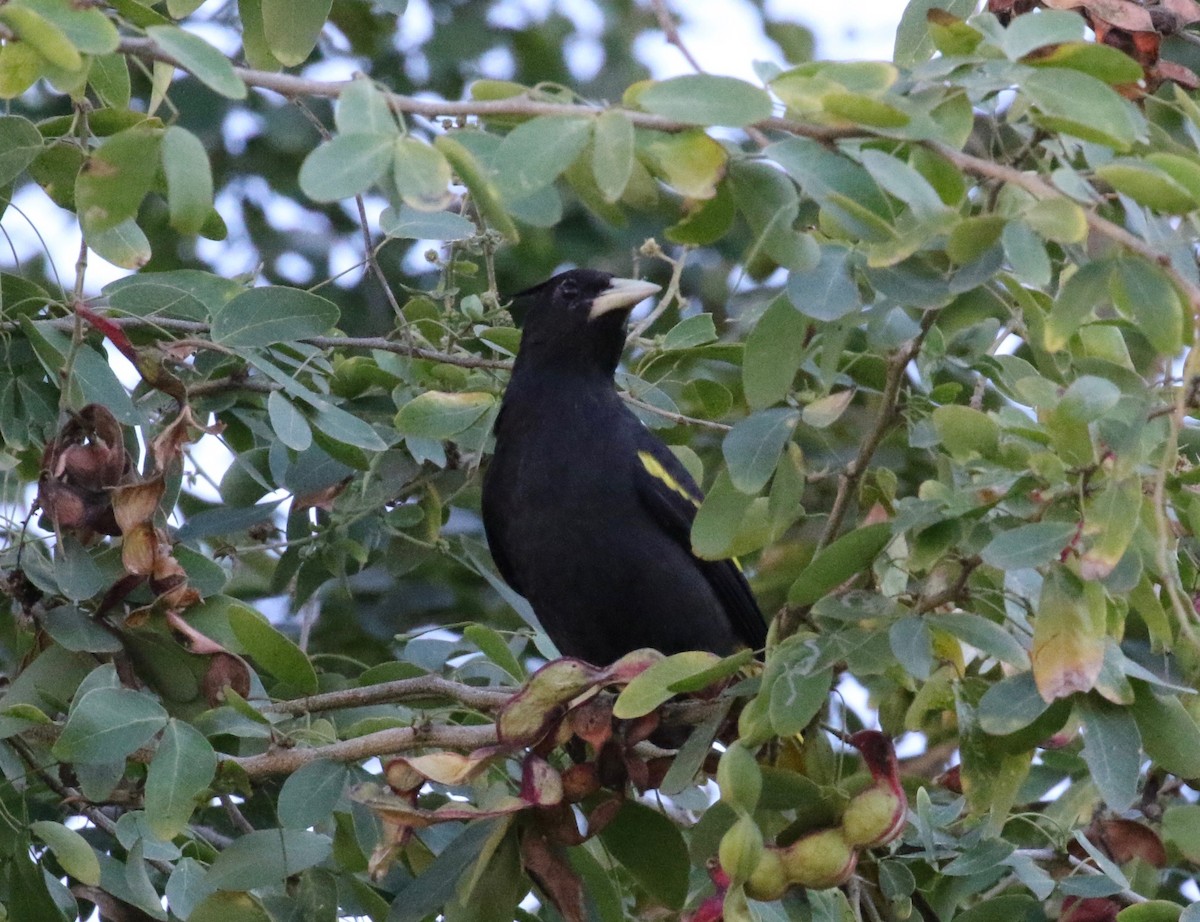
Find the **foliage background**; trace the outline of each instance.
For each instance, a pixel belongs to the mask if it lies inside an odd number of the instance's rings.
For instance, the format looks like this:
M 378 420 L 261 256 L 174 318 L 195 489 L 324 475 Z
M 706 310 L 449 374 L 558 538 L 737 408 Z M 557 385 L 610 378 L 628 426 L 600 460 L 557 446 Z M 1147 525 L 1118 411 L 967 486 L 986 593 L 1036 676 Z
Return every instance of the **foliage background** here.
M 928 750 L 902 766 L 912 814 L 903 839 L 860 855 L 858 875 L 842 890 L 791 890 L 781 902 L 745 902 L 739 875 L 715 896 L 729 918 L 1112 918 L 1176 918 L 1191 899 L 1200 847 L 1198 696 L 1194 341 L 1200 297 L 1193 249 L 1200 169 L 1192 4 L 1074 3 L 913 3 L 900 24 L 893 63 L 815 64 L 805 29 L 765 18 L 778 52 L 751 83 L 702 75 L 650 85 L 630 47 L 672 22 L 665 7 L 608 1 L 583 18 L 497 20 L 495 3 L 437 3 L 428 39 L 400 41 L 403 1 L 247 0 L 198 11 L 193 0 L 10 0 L 0 5 L 0 175 L 4 228 L 37 223 L 11 203 L 34 188 L 79 218 L 85 243 L 72 279 L 35 257 L 0 275 L 0 426 L 5 518 L 0 725 L 0 900 L 10 918 L 222 919 L 651 918 L 714 906 L 707 867 L 730 828 L 783 845 L 836 820 L 867 770 L 821 723 L 858 727 L 829 691 L 843 673 L 867 687 L 885 732 L 921 734 Z M 774 628 L 766 669 L 697 704 L 659 705 L 737 666 L 692 657 L 646 673 L 547 679 L 511 698 L 552 649 L 492 570 L 478 525 L 478 471 L 517 335 L 504 298 L 571 263 L 662 282 L 664 298 L 632 331 L 620 388 L 709 488 L 692 539 L 701 554 L 742 556 Z M 717 806 L 700 783 L 709 743 L 735 705 L 741 744 L 761 756 L 727 777 Z M 566 698 L 601 685 L 620 690 L 617 724 L 577 707 L 556 730 Z M 696 726 L 677 757 L 644 740 L 647 713 Z M 201 431 L 227 446 L 233 464 L 205 491 Z M 604 66 L 582 79 L 567 66 L 572 47 L 597 42 Z M 373 756 L 423 754 L 387 763 L 394 794 L 363 788 Z M 138 272 L 95 293 L 87 283 L 98 259 Z M 353 57 L 363 78 L 323 81 L 322 61 Z M 475 79 L 496 58 L 511 62 L 511 82 Z M 671 795 L 624 798 L 630 785 Z

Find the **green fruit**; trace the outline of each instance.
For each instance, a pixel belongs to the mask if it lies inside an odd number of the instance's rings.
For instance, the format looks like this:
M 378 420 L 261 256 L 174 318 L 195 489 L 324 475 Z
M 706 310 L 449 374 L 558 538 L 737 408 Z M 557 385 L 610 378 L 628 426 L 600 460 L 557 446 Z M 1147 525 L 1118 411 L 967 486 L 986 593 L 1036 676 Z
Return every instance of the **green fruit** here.
M 848 843 L 855 846 L 874 847 L 892 841 L 900 834 L 906 822 L 906 805 L 904 799 L 887 785 L 880 784 L 867 788 L 851 799 L 842 817 L 843 836 Z
M 721 799 L 736 809 L 747 812 L 753 811 L 757 805 L 761 793 L 762 783 L 761 769 L 753 754 L 746 747 L 734 742 L 722 755 L 717 768 L 717 780 L 721 793 Z
M 763 852 L 763 841 L 761 831 L 750 816 L 744 814 L 723 836 L 720 843 L 718 853 L 721 866 L 734 880 L 745 880 L 750 877 L 758 865 Z
M 760 901 L 769 902 L 780 899 L 787 890 L 789 882 L 784 869 L 781 850 L 774 848 L 764 848 L 757 864 L 745 883 L 745 893 L 749 898 Z
M 840 828 L 829 828 L 810 833 L 802 837 L 781 852 L 784 873 L 790 883 L 813 889 L 825 889 L 843 884 L 853 873 L 857 860 L 857 853 L 844 839 Z

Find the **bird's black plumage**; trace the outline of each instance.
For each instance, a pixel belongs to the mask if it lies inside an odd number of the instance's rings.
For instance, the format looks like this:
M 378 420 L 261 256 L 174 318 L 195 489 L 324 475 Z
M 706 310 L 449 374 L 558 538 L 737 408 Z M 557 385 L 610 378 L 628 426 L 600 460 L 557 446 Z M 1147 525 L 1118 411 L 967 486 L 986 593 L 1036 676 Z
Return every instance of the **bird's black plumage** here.
M 689 534 L 702 493 L 671 451 L 638 420 L 617 394 L 612 378 L 621 356 L 629 310 L 658 288 L 579 268 L 561 274 L 517 297 L 527 306 L 522 341 L 496 426 L 496 448 L 483 481 L 483 517 L 491 552 L 506 582 L 529 600 L 541 624 L 562 653 L 602 666 L 639 647 L 653 647 L 667 654 L 696 649 L 728 654 L 743 646 L 757 649 L 765 645 L 765 622 L 742 573 L 733 560 L 705 561 L 692 554 Z

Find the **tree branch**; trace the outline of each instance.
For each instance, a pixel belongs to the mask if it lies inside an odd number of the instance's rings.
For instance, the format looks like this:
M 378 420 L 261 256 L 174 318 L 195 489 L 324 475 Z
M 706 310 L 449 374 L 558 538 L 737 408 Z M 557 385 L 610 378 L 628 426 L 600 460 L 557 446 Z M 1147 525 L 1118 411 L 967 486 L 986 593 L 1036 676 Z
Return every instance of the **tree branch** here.
M 252 778 L 293 772 L 302 766 L 319 759 L 341 762 L 361 762 L 371 758 L 409 750 L 420 747 L 472 750 L 497 743 L 498 739 L 494 723 L 474 725 L 436 725 L 428 724 L 412 727 L 392 728 L 314 748 L 275 748 L 259 755 L 227 758 L 223 760 L 235 764 Z
M 536 116 L 594 116 L 605 110 L 594 105 L 545 102 L 523 95 L 497 100 L 478 100 L 456 101 L 421 99 L 388 91 L 385 95 L 394 111 L 435 119 L 441 117 L 479 117 L 513 115 Z M 289 74 L 268 72 L 234 66 L 235 73 L 248 86 L 272 91 L 288 98 L 302 97 L 337 98 L 352 81 L 323 81 L 304 78 Z M 782 118 L 769 118 L 754 126 L 762 130 L 780 130 L 824 141 L 861 135 L 862 130 L 809 125 Z M 127 37 L 121 40 L 117 51 L 142 59 L 167 63 L 185 71 L 189 70 L 148 38 Z M 623 110 L 634 126 L 667 132 L 677 132 L 694 129 L 696 125 L 637 110 Z
M 485 712 L 493 712 L 510 699 L 515 689 L 473 686 L 431 675 L 391 681 L 364 687 L 346 689 L 294 699 L 274 702 L 262 708 L 264 713 L 281 713 L 295 716 L 329 710 L 431 698 L 448 698 L 466 707 Z

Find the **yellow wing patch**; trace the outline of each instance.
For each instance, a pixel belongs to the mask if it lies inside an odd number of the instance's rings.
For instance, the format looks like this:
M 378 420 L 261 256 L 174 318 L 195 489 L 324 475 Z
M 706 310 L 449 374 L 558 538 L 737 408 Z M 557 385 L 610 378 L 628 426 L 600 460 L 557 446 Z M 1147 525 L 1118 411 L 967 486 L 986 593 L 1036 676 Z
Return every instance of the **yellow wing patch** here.
M 649 451 L 642 450 L 638 452 L 638 457 L 646 471 L 653 477 L 661 482 L 670 490 L 686 499 L 698 508 L 701 504 L 700 499 L 692 494 L 689 490 L 667 471 L 663 464 L 656 459 Z

